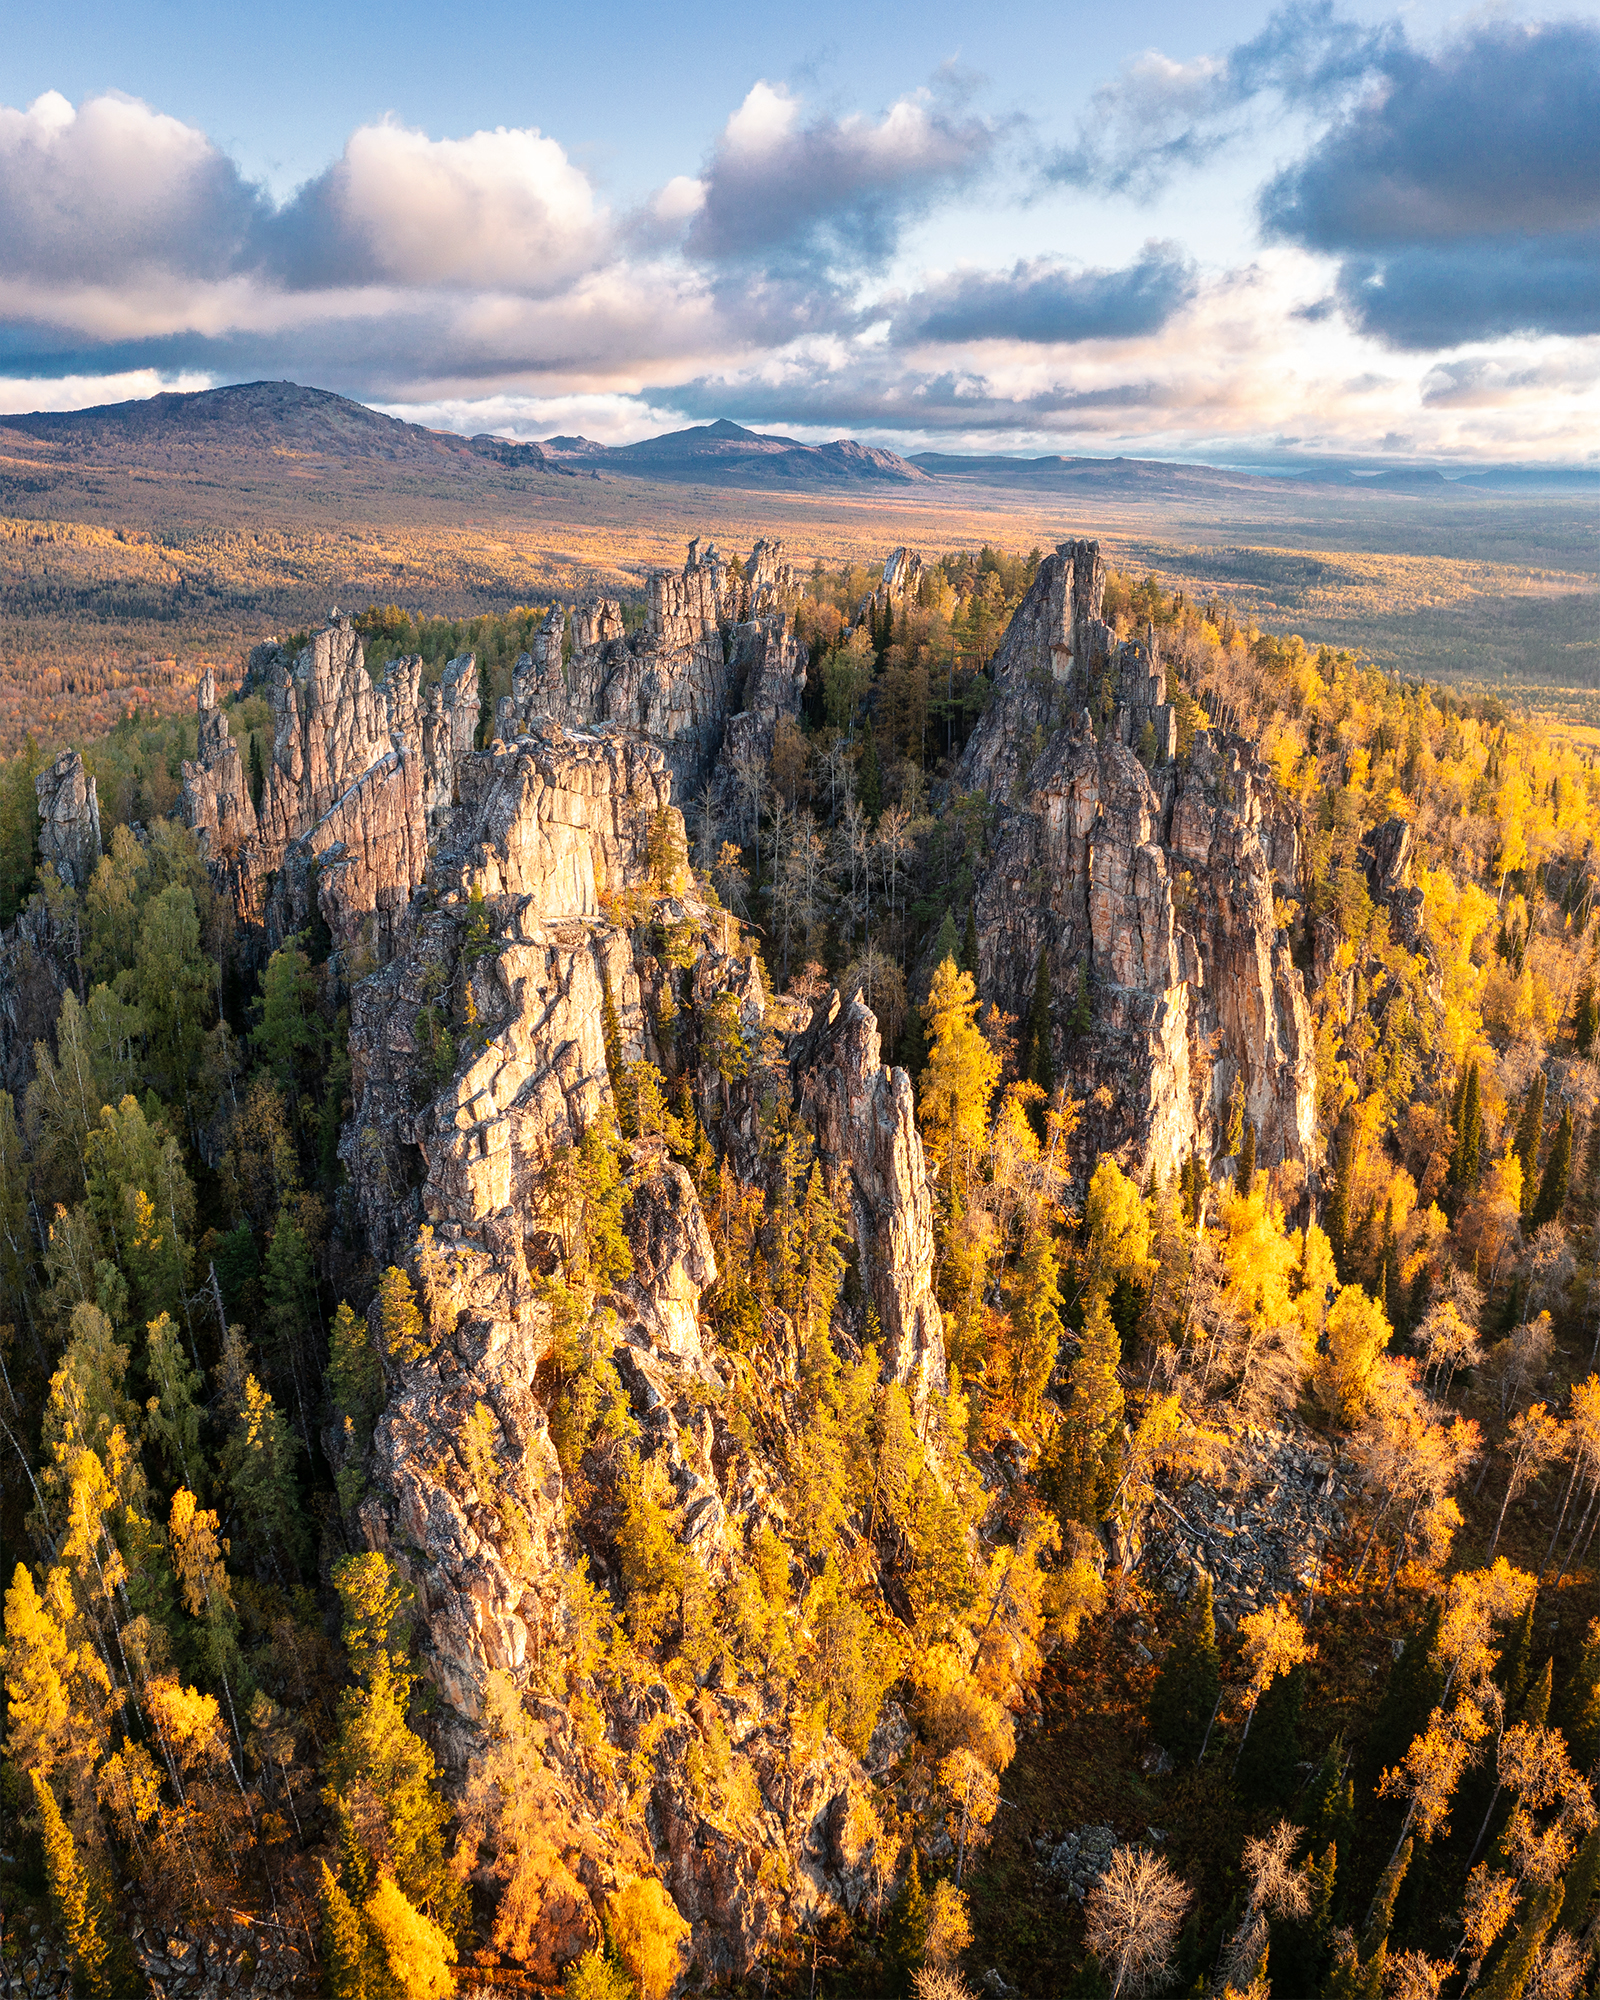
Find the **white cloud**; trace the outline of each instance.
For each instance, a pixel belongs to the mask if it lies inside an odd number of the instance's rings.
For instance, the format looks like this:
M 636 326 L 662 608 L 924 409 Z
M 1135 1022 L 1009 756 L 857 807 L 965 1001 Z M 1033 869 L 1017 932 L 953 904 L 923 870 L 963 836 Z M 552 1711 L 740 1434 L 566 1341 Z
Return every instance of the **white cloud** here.
M 186 371 L 171 376 L 155 369 L 140 369 L 101 375 L 79 375 L 60 378 L 0 377 L 0 417 L 42 410 L 77 410 L 136 399 L 146 399 L 162 392 L 194 392 L 214 386 L 212 375 Z
M 478 131 L 465 138 L 436 140 L 394 122 L 359 128 L 347 142 L 342 159 L 299 194 L 280 220 L 291 261 L 301 247 L 296 238 L 329 230 L 322 257 L 385 282 L 411 286 L 458 284 L 546 296 L 598 261 L 607 251 L 608 225 L 587 176 L 571 162 L 558 142 L 531 128 Z

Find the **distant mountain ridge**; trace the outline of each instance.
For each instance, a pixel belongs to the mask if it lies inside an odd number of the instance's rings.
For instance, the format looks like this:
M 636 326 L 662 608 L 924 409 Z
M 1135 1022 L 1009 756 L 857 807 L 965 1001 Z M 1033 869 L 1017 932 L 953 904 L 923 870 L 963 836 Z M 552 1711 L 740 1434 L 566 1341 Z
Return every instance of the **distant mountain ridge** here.
M 1436 469 L 1400 466 L 1374 471 L 1335 463 L 1275 475 L 1189 462 L 1049 454 L 1030 458 L 928 451 L 908 457 L 846 437 L 812 445 L 784 435 L 757 432 L 725 419 L 613 447 L 573 434 L 531 442 L 486 433 L 470 437 L 408 422 L 332 392 L 285 382 L 253 382 L 75 410 L 0 417 L 0 435 L 33 439 L 64 461 L 92 458 L 186 472 L 268 459 L 305 476 L 318 461 L 485 478 L 499 469 L 560 476 L 616 476 L 673 483 L 770 490 L 928 488 L 958 484 L 1045 493 L 1095 493 L 1168 499 L 1311 484 L 1378 491 L 1444 494 L 1453 489 L 1600 486 L 1600 470 L 1495 468 L 1449 477 Z
M 543 451 L 558 464 L 569 461 L 594 469 L 602 465 L 675 481 L 835 486 L 865 481 L 909 485 L 932 483 L 928 471 L 891 451 L 844 438 L 813 446 L 791 438 L 754 432 L 724 418 L 711 423 L 612 448 L 580 437 L 553 437 L 541 441 Z
M 74 411 L 42 412 L 0 418 L 0 434 L 9 431 L 55 447 L 65 455 L 184 464 L 268 454 L 283 458 L 387 463 L 431 470 L 482 471 L 493 465 L 565 476 L 605 471 L 649 479 L 729 485 L 840 487 L 859 483 L 932 484 L 928 474 L 891 451 L 842 438 L 820 446 L 753 432 L 726 420 L 614 448 L 578 437 L 556 437 L 541 444 L 485 434 L 468 437 L 407 422 L 331 392 L 285 382 L 256 382 L 193 392 L 165 392 L 154 397 Z

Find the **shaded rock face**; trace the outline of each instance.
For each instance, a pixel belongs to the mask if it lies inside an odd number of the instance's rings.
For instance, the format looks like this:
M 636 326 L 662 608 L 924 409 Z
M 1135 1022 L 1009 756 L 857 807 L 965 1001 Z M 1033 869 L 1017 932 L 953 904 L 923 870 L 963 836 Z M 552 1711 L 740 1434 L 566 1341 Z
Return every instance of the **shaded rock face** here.
M 81 893 L 86 889 L 101 854 L 101 831 L 95 780 L 86 774 L 80 754 L 69 750 L 36 776 L 35 785 L 40 821 L 38 841 L 41 865 L 52 865 L 62 882 Z
M 510 741 L 545 721 L 578 728 L 607 722 L 637 732 L 659 748 L 680 800 L 698 791 L 736 740 L 751 754 L 766 755 L 779 713 L 798 714 L 806 666 L 805 649 L 785 629 L 796 586 L 780 543 L 761 540 L 737 577 L 714 545 L 696 540 L 683 570 L 651 576 L 644 631 L 628 636 L 620 605 L 612 599 L 552 611 L 529 653 L 518 659 L 511 694 L 501 699 L 496 712 L 496 733 Z
M 1424 894 L 1413 885 L 1411 871 L 1413 836 L 1409 821 L 1393 816 L 1372 829 L 1360 842 L 1359 855 L 1373 901 L 1389 911 L 1392 935 L 1413 952 L 1425 949 L 1423 922 Z
M 327 924 L 336 947 L 347 947 L 365 932 L 386 952 L 426 865 L 429 840 L 453 805 L 457 770 L 471 749 L 478 718 L 477 664 L 471 656 L 451 661 L 438 687 L 421 690 L 421 658 L 398 659 L 378 685 L 367 675 L 360 638 L 348 618 L 338 618 L 292 660 L 278 649 L 250 666 L 272 709 L 274 739 L 258 809 L 252 801 L 243 758 L 216 703 L 215 682 L 208 672 L 200 688 L 197 757 L 183 766 L 183 811 L 219 881 L 225 882 L 245 923 L 262 926 L 272 946 L 317 915 Z
M 815 1134 L 825 1169 L 834 1177 L 841 1166 L 848 1170 L 850 1213 L 863 1283 L 878 1312 L 884 1341 L 883 1376 L 909 1386 L 916 1401 L 946 1389 L 942 1318 L 933 1290 L 934 1246 L 932 1203 L 909 1074 L 881 1063 L 878 1021 L 858 996 L 843 1004 L 836 992 L 811 1026 L 794 1059 L 797 1102 Z
M 543 1736 L 545 1829 L 558 1856 L 549 1887 L 551 1978 L 594 1930 L 592 1897 L 641 1870 L 659 1869 L 692 1929 L 696 1961 L 718 1978 L 747 1975 L 781 1926 L 867 1895 L 873 1856 L 848 1838 L 864 1773 L 835 1741 L 797 1757 L 790 1719 L 756 1691 L 629 1686 L 606 1693 L 606 1725 L 619 1769 L 648 1741 L 653 1781 L 643 1822 L 650 1853 L 623 1851 L 639 1828 L 607 1763 L 585 1750 L 564 1707 L 537 1693 L 539 1656 L 560 1630 L 576 1548 L 543 1402 L 553 1327 L 537 1278 L 554 1254 L 539 1183 L 555 1147 L 578 1137 L 608 1099 L 603 1003 L 610 996 L 626 1061 L 652 1048 L 634 937 L 605 920 L 602 897 L 648 879 L 649 830 L 672 796 L 660 749 L 614 728 L 573 731 L 542 723 L 530 735 L 468 758 L 427 874 L 431 906 L 419 907 L 390 961 L 351 991 L 352 1116 L 341 1139 L 354 1215 L 376 1262 L 409 1262 L 434 1345 L 415 1365 L 388 1368 L 387 1398 L 365 1469 L 371 1485 L 358 1516 L 367 1543 L 388 1553 L 417 1593 L 424 1662 L 441 1695 L 439 1747 L 447 1772 L 459 1778 L 479 1745 L 488 1672 L 509 1672 Z M 701 1336 L 701 1300 L 717 1261 L 692 1180 L 653 1143 L 636 1145 L 627 1173 L 632 1274 L 609 1298 L 611 1356 L 638 1423 L 638 1449 L 668 1481 L 682 1537 L 714 1576 L 725 1574 L 746 1517 L 770 1510 L 780 1482 L 729 1433 L 721 1408 L 729 1373 Z M 830 1092 L 819 1047 L 814 1091 L 832 1106 L 861 1183 L 891 1234 L 912 1239 L 928 1208 L 908 1112 L 877 1060 L 875 1023 L 853 1021 L 861 1076 Z M 714 1728 L 762 1801 L 737 1832 L 701 1817 L 687 1763 Z M 479 1403 L 490 1413 L 493 1472 L 469 1464 L 462 1441 Z M 937 1311 L 908 1284 L 901 1319 L 937 1348 Z M 706 948 L 694 976 L 723 991 L 743 968 Z M 691 898 L 665 906 L 711 943 L 717 915 Z M 606 1582 L 610 1546 L 580 1517 L 583 1551 Z
M 36 1042 L 52 1042 L 63 996 L 76 977 L 74 962 L 79 946 L 75 923 L 61 927 L 44 898 L 36 897 L 0 933 L 0 1086 L 20 1105 L 34 1073 L 33 1053 Z
M 1313 1032 L 1302 979 L 1275 919 L 1274 890 L 1295 892 L 1298 836 L 1265 770 L 1239 740 L 1198 737 L 1186 765 L 1158 755 L 1148 770 L 1125 744 L 1137 719 L 1172 711 L 1143 697 L 1163 691 L 1147 647 L 1118 646 L 1098 614 L 1103 577 L 1095 544 L 1068 543 L 1042 567 L 996 658 L 996 692 L 963 757 L 962 783 L 987 788 L 999 804 L 991 858 L 974 898 L 983 996 L 1025 1019 L 1041 953 L 1048 957 L 1053 999 L 1053 1071 L 1085 1106 L 1077 1143 L 1085 1160 L 1115 1150 L 1138 1175 L 1171 1173 L 1192 1148 L 1209 1160 L 1222 1148 L 1236 1085 L 1257 1131 L 1260 1162 L 1310 1161 L 1314 1145 Z M 1101 736 L 1081 703 L 1086 677 L 1100 682 Z M 1085 979 L 1090 1028 L 1072 1025 Z

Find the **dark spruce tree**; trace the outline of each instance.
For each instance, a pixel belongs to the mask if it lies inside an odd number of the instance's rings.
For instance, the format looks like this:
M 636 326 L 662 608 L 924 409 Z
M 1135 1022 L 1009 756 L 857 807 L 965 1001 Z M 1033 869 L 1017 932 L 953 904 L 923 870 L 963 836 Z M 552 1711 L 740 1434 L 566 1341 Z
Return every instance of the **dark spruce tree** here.
M 1181 1631 L 1167 1651 L 1150 1698 L 1149 1723 L 1152 1734 L 1177 1765 L 1197 1761 L 1210 1728 L 1220 1688 L 1220 1657 L 1217 1643 L 1211 1578 L 1202 1577 Z

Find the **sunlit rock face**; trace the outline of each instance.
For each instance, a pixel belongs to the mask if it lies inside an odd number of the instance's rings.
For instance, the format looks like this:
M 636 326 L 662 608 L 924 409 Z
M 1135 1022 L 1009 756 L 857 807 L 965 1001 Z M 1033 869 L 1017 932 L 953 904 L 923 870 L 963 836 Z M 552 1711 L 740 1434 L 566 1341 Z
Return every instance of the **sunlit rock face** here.
M 425 1307 L 431 1347 L 412 1364 L 387 1366 L 386 1403 L 363 1466 L 362 1536 L 390 1556 L 415 1591 L 423 1661 L 439 1695 L 439 1748 L 453 1783 L 482 1748 L 491 1672 L 511 1675 L 541 1741 L 549 1877 L 537 1884 L 551 1977 L 583 1942 L 591 1899 L 645 1868 L 660 1871 L 692 1929 L 696 1961 L 716 1977 L 747 1976 L 781 1926 L 861 1901 L 870 1888 L 872 1848 L 851 1834 L 868 1787 L 861 1765 L 831 1737 L 799 1754 L 787 1702 L 757 1686 L 699 1688 L 688 1701 L 661 1683 L 606 1694 L 604 1745 L 583 1739 L 540 1667 L 567 1643 L 572 1575 L 587 1561 L 605 1582 L 609 1541 L 566 1488 L 550 1428 L 553 1314 L 540 1277 L 559 1265 L 559 1245 L 540 1192 L 553 1154 L 579 1137 L 611 1100 L 604 1022 L 610 1009 L 623 1062 L 656 1053 L 652 1015 L 660 970 L 637 932 L 607 919 L 618 895 L 654 888 L 650 839 L 662 820 L 682 839 L 664 752 L 633 733 L 529 721 L 526 734 L 467 758 L 429 866 L 422 903 L 388 963 L 355 984 L 351 998 L 352 1113 L 341 1144 L 358 1231 L 376 1262 L 405 1264 Z M 635 1144 L 627 1163 L 630 1274 L 598 1305 L 597 1329 L 637 1426 L 637 1448 L 676 1505 L 680 1536 L 714 1579 L 728 1577 L 748 1528 L 771 1514 L 784 1472 L 728 1426 L 733 1369 L 709 1335 L 702 1300 L 717 1276 L 716 1254 L 691 1176 L 652 1139 Z M 802 1093 L 830 1166 L 851 1168 L 861 1240 L 880 1258 L 872 1279 L 901 1379 L 942 1379 L 942 1349 L 931 1289 L 930 1202 L 904 1076 L 881 1069 L 874 1019 L 858 1007 L 809 1041 Z M 762 1031 L 762 993 L 753 966 L 719 952 L 720 916 L 688 892 L 657 901 L 698 944 L 686 982 L 697 1008 L 731 992 L 752 1040 Z M 701 1818 L 689 1768 L 714 1727 L 763 1803 L 737 1829 Z M 648 1818 L 626 1812 L 622 1786 L 630 1754 L 648 1738 L 652 1776 Z M 464 1439 L 488 1422 L 495 1465 L 488 1486 Z M 744 1117 L 709 1073 L 702 1080 L 705 1116 Z
M 1273 895 L 1295 892 L 1298 835 L 1265 769 L 1243 741 L 1202 731 L 1181 763 L 1154 636 L 1123 644 L 1101 617 L 1104 574 L 1096 543 L 1070 542 L 1044 561 L 995 658 L 995 693 L 963 756 L 960 783 L 987 792 L 997 807 L 990 859 L 975 896 L 981 994 L 1020 1020 L 1028 1014 L 1042 953 L 1050 965 L 1053 1071 L 1085 1105 L 1077 1144 L 1084 1160 L 1114 1150 L 1141 1176 L 1170 1174 L 1192 1149 L 1208 1160 L 1222 1147 L 1236 1089 L 1257 1131 L 1260 1162 L 1310 1161 L 1315 1143 L 1313 1037 L 1302 977 L 1277 922 Z
M 273 748 L 263 763 L 259 801 L 253 799 L 244 753 L 233 740 L 209 671 L 200 686 L 197 756 L 183 768 L 182 810 L 220 884 L 228 889 L 244 924 L 264 927 L 269 945 L 320 920 L 341 950 L 360 941 L 387 953 L 426 868 L 429 844 L 454 803 L 457 774 L 472 750 L 479 712 L 478 676 L 472 655 L 450 661 L 439 684 L 422 691 L 420 658 L 397 659 L 377 684 L 367 674 L 360 637 L 348 618 L 337 618 L 293 658 L 278 648 L 251 662 L 273 715 Z
M 780 543 L 759 541 L 737 575 L 713 543 L 694 541 L 683 569 L 650 577 L 643 629 L 628 634 L 620 602 L 608 599 L 552 610 L 529 652 L 517 664 L 511 693 L 498 704 L 495 728 L 508 740 L 544 721 L 575 727 L 611 722 L 642 735 L 660 750 L 682 804 L 737 755 L 765 757 L 779 715 L 798 716 L 807 663 L 805 648 L 794 638 L 788 616 L 797 588 Z

